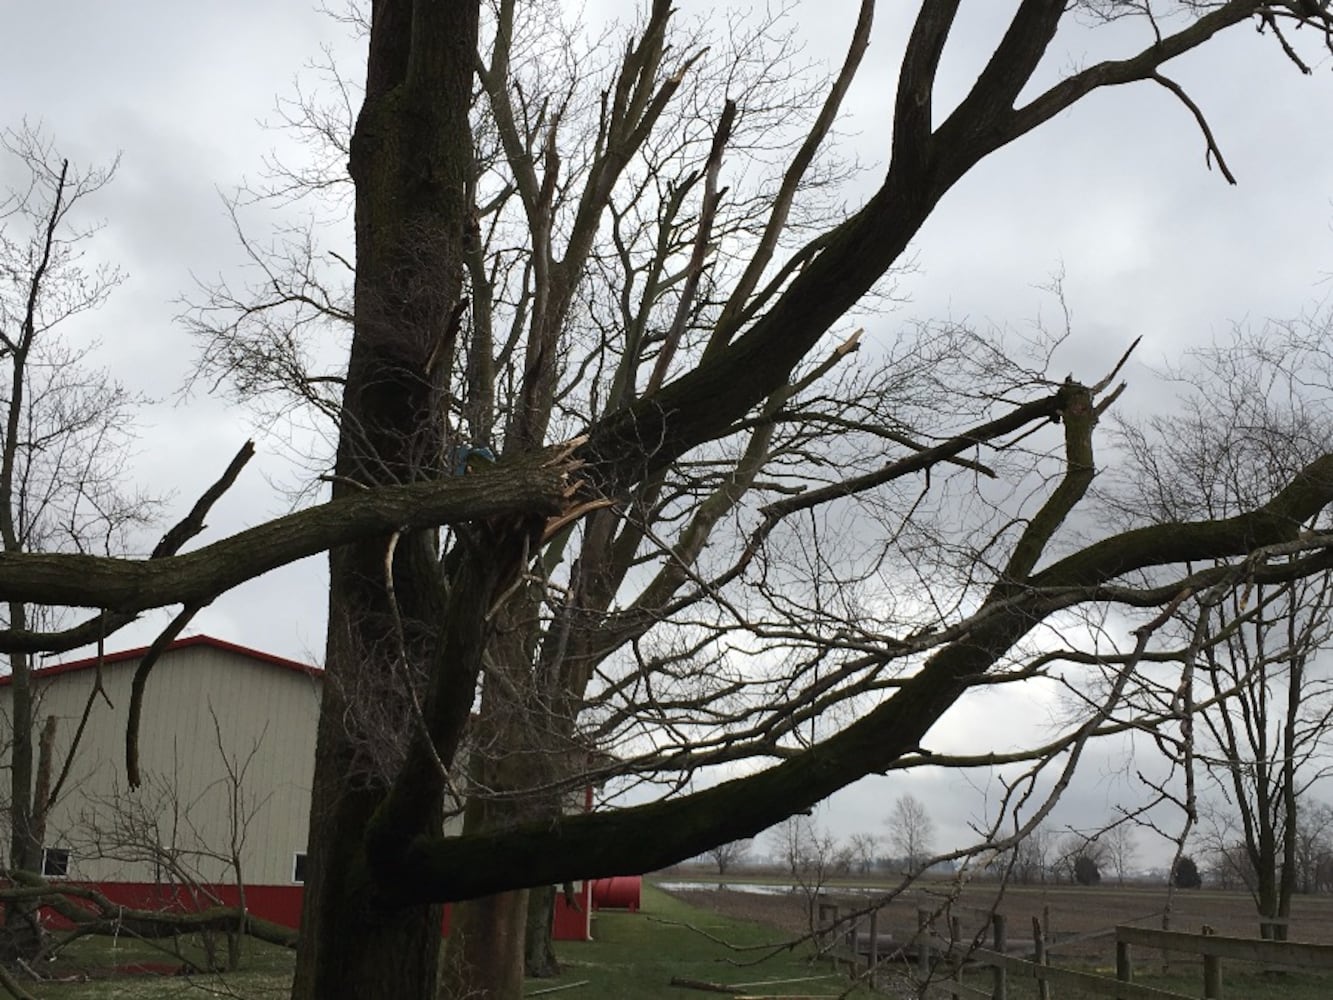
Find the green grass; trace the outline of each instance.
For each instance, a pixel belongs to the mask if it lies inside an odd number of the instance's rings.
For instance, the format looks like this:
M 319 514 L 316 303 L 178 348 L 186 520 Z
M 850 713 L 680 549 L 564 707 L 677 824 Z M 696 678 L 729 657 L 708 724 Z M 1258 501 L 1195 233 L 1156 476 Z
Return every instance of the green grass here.
M 782 933 L 750 922 L 727 918 L 686 904 L 650 886 L 643 887 L 643 909 L 638 913 L 600 911 L 593 916 L 593 942 L 557 942 L 563 973 L 558 979 L 528 981 L 526 994 L 561 986 L 569 987 L 551 994 L 552 1000 L 587 998 L 631 1000 L 665 997 L 697 998 L 724 996 L 669 986 L 673 977 L 729 984 L 761 984 L 783 979 L 800 981 L 748 987 L 740 992 L 770 996 L 837 996 L 848 986 L 845 975 L 833 974 L 826 963 L 810 965 L 808 945 L 796 952 L 771 953 L 783 940 Z M 167 998 L 242 997 L 248 1000 L 276 1000 L 289 990 L 293 964 L 293 953 L 249 940 L 244 971 L 222 976 L 165 977 L 140 976 L 77 982 L 22 983 L 40 1000 L 159 1000 Z M 88 938 L 73 944 L 58 964 L 43 970 L 47 975 L 78 975 L 139 962 L 168 963 L 173 960 L 148 942 L 123 937 L 117 941 L 104 938 Z M 861 990 L 851 996 L 867 997 L 869 991 Z
M 1229 1000 L 1327 1000 L 1333 993 L 1333 981 L 1316 973 L 1294 972 L 1271 976 L 1260 971 L 1249 971 L 1239 965 L 1223 974 L 1223 995 Z M 1169 974 L 1136 975 L 1134 983 L 1197 998 L 1203 996 L 1203 983 L 1201 970 L 1193 969 Z M 1012 975 L 1008 981 L 1008 1000 L 1035 1000 L 1039 997 L 1035 980 L 1016 979 Z M 1104 994 L 1096 994 L 1064 985 L 1053 988 L 1052 994 L 1062 1000 L 1104 1000 Z M 978 972 L 965 976 L 964 983 L 982 989 L 990 989 L 990 972 Z M 1114 979 L 1114 971 L 1107 969 L 1079 971 L 1094 971 L 1109 979 Z
M 579 998 L 611 998 L 635 1000 L 664 997 L 701 998 L 720 995 L 669 986 L 673 977 L 725 984 L 755 984 L 737 992 L 775 996 L 837 996 L 848 986 L 845 975 L 833 974 L 826 963 L 810 965 L 808 945 L 795 953 L 762 947 L 782 943 L 782 932 L 694 908 L 646 884 L 643 890 L 643 908 L 638 914 L 600 910 L 593 919 L 594 942 L 563 942 L 556 944 L 563 971 L 558 979 L 528 982 L 527 995 L 555 986 L 587 982 L 552 994 L 553 1000 L 575 1000 Z M 869 996 L 869 991 L 859 990 L 851 996 Z M 774 980 L 802 980 L 776 984 Z
M 109 975 L 112 969 L 144 963 L 153 967 L 182 965 L 181 961 L 170 954 L 170 942 L 143 941 L 124 934 L 118 938 L 88 937 L 74 942 L 63 951 L 58 960 L 38 970 L 52 981 L 36 982 L 16 974 L 19 984 L 40 1000 L 161 1000 L 180 997 L 242 997 L 248 1000 L 276 1000 L 288 994 L 294 966 L 294 952 L 251 939 L 244 943 L 242 970 L 224 975 Z M 195 963 L 203 964 L 203 951 L 195 944 L 186 944 L 181 951 Z

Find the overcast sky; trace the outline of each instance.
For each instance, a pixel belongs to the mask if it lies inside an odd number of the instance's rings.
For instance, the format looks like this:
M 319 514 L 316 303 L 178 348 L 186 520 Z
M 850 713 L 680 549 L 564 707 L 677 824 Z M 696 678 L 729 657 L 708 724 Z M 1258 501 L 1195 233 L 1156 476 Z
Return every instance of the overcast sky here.
M 1100 376 L 1135 336 L 1145 337 L 1120 409 L 1131 413 L 1162 405 L 1164 389 L 1141 366 L 1169 360 L 1240 323 L 1315 311 L 1328 294 L 1333 184 L 1333 76 L 1326 52 L 1304 78 L 1269 39 L 1244 26 L 1170 70 L 1205 110 L 1240 185 L 1233 187 L 1204 165 L 1204 142 L 1187 110 L 1163 89 L 1142 85 L 1097 95 L 984 163 L 947 196 L 916 244 L 918 270 L 902 286 L 909 299 L 898 312 L 866 321 L 872 341 L 915 319 L 952 318 L 1024 328 L 1053 305 L 1036 287 L 1062 267 L 1075 324 L 1055 368 L 1091 380 Z M 344 27 L 301 3 L 254 0 L 188 4 L 167 0 L 114 4 L 84 1 L 19 4 L 6 12 L 6 58 L 0 61 L 0 124 L 40 121 L 65 154 L 84 164 L 121 155 L 118 178 L 97 200 L 95 213 L 107 223 L 94 251 L 122 265 L 130 278 L 105 309 L 81 321 L 77 336 L 96 336 L 115 376 L 158 401 L 147 409 L 132 474 L 152 490 L 175 497 L 167 517 L 179 516 L 255 428 L 252 416 L 204 395 L 180 403 L 177 394 L 192 368 L 193 347 L 175 319 L 194 278 L 228 273 L 241 258 L 219 195 L 258 173 L 265 153 L 291 140 L 261 125 L 324 43 L 335 47 L 353 79 L 361 52 Z M 193 629 L 297 658 L 319 660 L 323 641 L 322 560 L 310 560 L 240 588 L 200 614 Z M 849 146 L 868 164 L 885 162 L 889 100 L 910 4 L 885 3 L 846 126 Z M 892 797 L 907 787 L 936 805 L 944 840 L 956 836 L 981 799 L 959 791 L 956 777 L 922 776 L 871 781 L 836 797 L 823 816 L 839 831 L 880 830 Z M 292 482 L 277 444 L 260 437 L 261 456 L 215 511 L 208 540 L 283 512 L 288 502 L 268 481 Z M 947 49 L 938 100 L 944 107 L 974 79 L 1011 3 L 971 0 Z M 795 12 L 812 59 L 838 59 L 856 9 L 851 0 L 821 0 Z M 1148 37 L 1140 24 L 1062 33 L 1042 79 Z M 934 736 L 949 744 L 967 734 L 998 750 L 1010 739 L 993 724 L 1017 710 L 994 693 L 965 703 Z M 1063 815 L 1099 819 L 1124 792 L 1096 762 Z M 157 621 L 118 636 L 117 645 L 149 640 Z M 589 20 L 614 6 L 592 3 Z M 688 2 L 683 16 L 711 5 Z

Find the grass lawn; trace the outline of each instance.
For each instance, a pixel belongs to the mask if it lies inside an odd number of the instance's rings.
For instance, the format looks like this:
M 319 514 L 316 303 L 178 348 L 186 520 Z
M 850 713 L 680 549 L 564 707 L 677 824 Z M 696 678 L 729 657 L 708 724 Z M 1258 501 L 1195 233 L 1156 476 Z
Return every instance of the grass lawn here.
M 594 942 L 562 942 L 556 944 L 563 971 L 558 979 L 528 982 L 527 995 L 532 996 L 545 989 L 562 986 L 570 987 L 550 994 L 554 1000 L 582 998 L 611 998 L 634 1000 L 664 997 L 705 998 L 725 995 L 670 986 L 673 977 L 730 985 L 747 984 L 736 992 L 758 996 L 838 996 L 849 986 L 845 975 L 832 973 L 827 964 L 810 965 L 808 945 L 794 953 L 759 947 L 780 943 L 786 938 L 781 932 L 692 907 L 645 883 L 643 890 L 643 908 L 638 914 L 601 910 L 593 917 Z M 850 995 L 864 997 L 872 995 L 864 988 Z
M 24 989 L 41 1000 L 161 1000 L 167 998 L 242 997 L 248 1000 L 278 1000 L 288 995 L 294 967 L 294 952 L 251 939 L 245 942 L 241 971 L 223 975 L 173 975 L 169 972 L 183 963 L 158 945 L 125 935 L 118 938 L 88 937 L 72 943 L 57 961 L 39 971 L 52 980 L 38 983 L 26 977 L 15 976 Z M 125 975 L 115 971 L 140 966 L 167 974 Z M 196 948 L 186 948 L 185 954 L 202 963 L 202 953 Z
M 849 983 L 844 975 L 832 973 L 826 964 L 812 965 L 805 959 L 809 949 L 770 956 L 770 949 L 756 947 L 785 940 L 782 932 L 692 907 L 646 884 L 640 913 L 598 911 L 593 922 L 595 942 L 557 942 L 563 973 L 558 979 L 528 981 L 526 993 L 531 996 L 556 987 L 566 987 L 550 994 L 552 1000 L 587 998 L 630 1000 L 665 997 L 706 999 L 725 995 L 669 986 L 673 977 L 729 984 L 754 984 L 736 992 L 760 996 L 839 996 Z M 20 979 L 24 987 L 41 1000 L 159 1000 L 193 997 L 242 997 L 251 1000 L 278 1000 L 289 991 L 293 965 L 292 952 L 248 940 L 244 971 L 223 976 L 105 976 L 111 969 L 137 964 L 180 965 L 151 944 L 124 937 L 117 941 L 95 937 L 75 943 L 57 965 L 43 971 L 46 975 L 78 977 L 83 981 L 35 983 Z M 869 997 L 869 991 L 859 990 L 851 996 Z M 774 980 L 797 980 L 768 985 Z
M 1326 1000 L 1333 995 L 1333 982 L 1317 973 L 1296 971 L 1273 976 L 1238 965 L 1232 970 L 1225 970 L 1223 977 L 1223 995 L 1230 1000 Z M 1136 975 L 1135 983 L 1193 998 L 1203 997 L 1203 983 L 1201 967 L 1174 971 L 1170 975 L 1152 974 Z M 1010 1000 L 1035 1000 L 1039 997 L 1036 980 L 1009 977 L 1007 995 Z M 1105 993 L 1094 993 L 1069 986 L 1052 987 L 1052 995 L 1062 1000 L 1103 1000 Z M 965 975 L 964 984 L 989 992 L 991 984 L 990 972 L 978 972 Z M 1086 969 L 1109 979 L 1114 979 L 1114 969 Z

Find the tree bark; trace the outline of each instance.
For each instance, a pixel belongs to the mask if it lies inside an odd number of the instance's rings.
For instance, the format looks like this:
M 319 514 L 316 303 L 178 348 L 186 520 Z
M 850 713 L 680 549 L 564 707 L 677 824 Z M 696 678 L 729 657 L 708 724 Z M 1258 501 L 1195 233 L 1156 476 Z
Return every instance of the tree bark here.
M 45 804 L 34 802 L 34 704 L 29 657 L 24 654 L 12 654 L 9 658 L 11 681 L 12 744 L 10 753 L 9 866 L 19 871 L 37 873 L 41 870 L 42 844 L 34 835 L 39 812 Z M 41 928 L 37 918 L 37 907 L 22 901 L 16 901 L 5 907 L 3 941 L 0 951 L 0 962 L 33 955 L 41 943 Z M 9 619 L 15 628 L 26 628 L 27 608 L 23 603 L 10 602 Z
M 559 768 L 559 749 L 546 737 L 550 722 L 543 707 L 547 702 L 532 689 L 531 666 L 534 657 L 542 591 L 538 586 L 519 587 L 497 612 L 497 627 L 488 644 L 488 672 L 479 713 L 472 721 L 466 772 L 474 790 L 466 807 L 464 833 L 474 834 L 500 830 L 524 820 L 559 815 L 559 804 L 552 801 L 550 810 L 537 808 L 523 793 L 547 782 Z M 444 1000 L 484 995 L 494 1000 L 521 1000 L 528 936 L 529 893 L 523 889 L 455 904 L 440 994 Z M 542 807 L 549 797 L 540 797 Z
M 529 890 L 529 902 L 525 938 L 525 953 L 524 962 L 526 975 L 531 978 L 549 978 L 559 975 L 560 966 L 552 944 L 554 913 L 557 891 L 554 886 L 545 886 Z
M 529 890 L 516 890 L 482 898 L 456 908 L 456 918 L 451 927 L 443 979 L 439 994 L 440 1000 L 462 1000 L 466 998 L 485 997 L 489 1000 L 516 1000 L 523 996 L 526 913 L 529 899 Z
M 386 0 L 373 4 L 365 101 L 353 135 L 349 168 L 356 185 L 356 296 L 354 336 L 345 389 L 334 499 L 370 486 L 438 479 L 449 474 L 446 380 L 453 364 L 449 349 L 461 313 L 463 241 L 471 188 L 472 144 L 468 118 L 479 21 L 479 0 L 434 3 Z M 485 603 L 453 648 L 443 638 L 456 618 L 488 599 L 500 571 L 455 575 L 455 592 L 445 594 L 435 531 L 420 529 L 359 540 L 330 553 L 330 607 L 324 691 L 316 754 L 305 902 L 293 997 L 302 1000 L 434 1000 L 438 978 L 441 910 L 436 905 L 391 906 L 379 895 L 367 848 L 390 786 L 396 750 L 379 726 L 396 724 L 415 739 L 410 694 L 425 695 L 434 671 L 457 671 L 475 678 L 465 645 L 479 641 Z M 439 832 L 440 794 L 427 783 L 410 815 L 417 825 L 403 836 Z M 465 702 L 440 709 L 456 730 L 432 734 L 450 757 L 471 704 Z M 389 718 L 358 717 L 357 712 L 387 705 Z M 459 663 L 442 658 L 446 652 L 461 653 Z

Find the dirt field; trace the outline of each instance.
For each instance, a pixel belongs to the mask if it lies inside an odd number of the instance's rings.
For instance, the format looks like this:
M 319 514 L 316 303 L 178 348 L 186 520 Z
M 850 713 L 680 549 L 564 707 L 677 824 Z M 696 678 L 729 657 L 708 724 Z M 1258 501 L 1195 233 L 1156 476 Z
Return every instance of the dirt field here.
M 1161 928 L 1167 899 L 1166 888 L 1098 886 L 1009 887 L 996 904 L 996 886 L 973 883 L 960 893 L 951 884 L 938 883 L 895 899 L 880 912 L 879 928 L 901 942 L 909 940 L 915 932 L 919 907 L 937 913 L 936 928 L 947 928 L 949 916 L 958 916 L 965 937 L 981 932 L 992 906 L 1006 917 L 1011 946 L 1031 948 L 1033 916 L 1045 921 L 1053 956 L 1071 964 L 1105 965 L 1114 962 L 1114 928 L 1118 923 Z M 732 916 L 764 923 L 794 937 L 809 929 L 807 897 L 801 893 L 765 895 L 702 886 L 672 892 L 692 904 Z M 1251 899 L 1243 894 L 1201 890 L 1177 891 L 1171 897 L 1170 929 L 1198 933 L 1205 924 L 1224 936 L 1258 937 L 1258 927 Z M 1297 897 L 1289 935 L 1292 940 L 1316 943 L 1333 943 L 1333 895 Z M 863 906 L 868 898 L 832 889 L 828 894 L 848 907 Z

